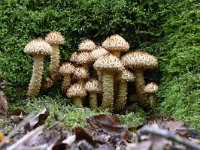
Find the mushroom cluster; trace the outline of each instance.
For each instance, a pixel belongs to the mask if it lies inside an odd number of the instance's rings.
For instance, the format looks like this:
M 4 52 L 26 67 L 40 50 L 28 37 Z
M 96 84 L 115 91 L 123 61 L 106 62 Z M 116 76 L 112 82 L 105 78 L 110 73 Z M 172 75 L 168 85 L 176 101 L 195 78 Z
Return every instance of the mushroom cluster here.
M 28 96 L 34 96 L 38 95 L 41 86 L 43 65 L 43 57 L 46 55 L 50 55 L 51 59 L 49 70 L 50 70 L 50 76 L 51 84 L 45 84 L 48 88 L 59 79 L 59 75 L 63 75 L 63 80 L 61 86 L 61 90 L 63 94 L 72 99 L 73 104 L 80 107 L 88 104 L 92 109 L 96 109 L 100 105 L 103 109 L 107 109 L 111 112 L 121 112 L 125 107 L 127 102 L 128 86 L 128 82 L 134 82 L 134 86 L 136 91 L 137 103 L 143 108 L 150 108 L 155 109 L 155 93 L 159 87 L 154 83 L 145 83 L 144 76 L 144 71 L 147 69 L 153 69 L 159 65 L 156 57 L 144 51 L 140 50 L 129 52 L 128 51 L 130 47 L 129 43 L 122 37 L 116 34 L 109 37 L 100 45 L 96 45 L 92 40 L 88 39 L 83 40 L 78 46 L 78 50 L 71 54 L 70 62 L 64 62 L 60 67 L 60 54 L 59 45 L 64 44 L 64 37 L 58 32 L 50 32 L 45 39 L 46 40 L 40 39 L 34 40 L 27 44 L 24 51 L 33 56 L 34 62 L 33 74 L 29 85 Z M 127 53 L 122 55 L 121 52 Z

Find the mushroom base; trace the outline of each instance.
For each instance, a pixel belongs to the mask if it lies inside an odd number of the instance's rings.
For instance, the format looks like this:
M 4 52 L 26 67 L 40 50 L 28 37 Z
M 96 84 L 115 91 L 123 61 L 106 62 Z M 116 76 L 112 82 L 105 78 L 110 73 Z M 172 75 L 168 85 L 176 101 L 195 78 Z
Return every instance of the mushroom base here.
M 89 98 L 90 108 L 93 109 L 97 109 L 98 104 L 97 101 L 97 93 L 90 93 Z
M 119 83 L 119 87 L 118 85 L 119 89 L 118 92 L 117 99 L 114 106 L 114 111 L 117 112 L 122 111 L 126 104 L 127 96 L 127 82 L 126 81 L 122 81 L 120 82 Z
M 35 56 L 34 58 L 33 56 L 34 62 L 33 69 L 33 73 L 30 81 L 28 90 L 27 95 L 30 96 L 37 96 L 39 93 L 41 86 L 42 79 L 43 69 L 43 57 L 39 56 Z
M 103 109 L 109 108 L 109 111 L 112 112 L 113 108 L 113 104 L 114 94 L 113 89 L 114 91 L 113 84 L 113 76 L 112 72 L 105 72 L 102 74 L 103 88 L 103 96 L 102 105 L 101 105 Z

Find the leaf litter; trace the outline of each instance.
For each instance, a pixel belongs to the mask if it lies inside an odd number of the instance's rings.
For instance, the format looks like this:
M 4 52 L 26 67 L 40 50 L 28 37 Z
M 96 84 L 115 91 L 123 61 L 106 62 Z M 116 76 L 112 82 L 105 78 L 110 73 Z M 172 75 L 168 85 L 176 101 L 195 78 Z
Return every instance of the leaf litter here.
M 50 114 L 50 110 L 48 108 L 44 108 L 39 114 L 35 115 L 29 115 L 28 114 L 19 109 L 10 114 L 10 123 L 13 127 L 13 131 L 7 134 L 0 133 L 0 150 L 15 150 L 21 149 L 32 150 L 75 150 L 127 150 L 191 150 L 200 150 L 200 136 L 198 132 L 192 129 L 188 129 L 186 124 L 180 121 L 176 121 L 170 118 L 166 119 L 154 118 L 145 122 L 141 125 L 136 127 L 126 128 L 122 125 L 119 118 L 116 115 L 102 114 L 86 118 L 86 122 L 91 126 L 87 128 L 75 127 L 68 131 L 61 122 L 57 121 L 49 127 L 45 126 L 46 120 Z

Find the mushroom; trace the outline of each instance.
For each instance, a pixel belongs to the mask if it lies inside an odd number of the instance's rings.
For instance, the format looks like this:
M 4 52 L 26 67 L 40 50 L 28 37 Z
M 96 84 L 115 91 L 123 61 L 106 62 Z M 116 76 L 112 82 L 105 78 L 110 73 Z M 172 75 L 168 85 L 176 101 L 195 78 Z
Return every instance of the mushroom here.
M 91 40 L 90 39 L 86 39 L 82 41 L 78 46 L 78 50 L 81 51 L 85 51 L 89 52 L 95 49 L 96 47 L 95 43 Z
M 76 64 L 81 64 L 84 68 L 88 70 L 89 66 L 90 61 L 91 63 L 90 57 L 90 53 L 86 51 L 87 52 L 84 51 L 82 52 L 77 53 L 76 58 L 74 61 Z
M 97 48 L 90 52 L 90 60 L 91 62 L 95 62 L 96 60 L 102 56 L 109 54 L 110 52 L 103 48 L 104 47 L 98 46 Z M 96 77 L 97 74 L 98 76 L 98 78 L 101 82 L 102 78 L 101 80 L 102 76 L 101 78 L 101 73 L 102 72 L 98 71 L 94 73 Z
M 77 79 L 78 79 L 78 83 L 83 84 L 88 77 L 89 79 L 89 74 L 88 70 L 82 67 L 78 67 L 76 68 L 75 69 L 74 74 L 74 78 Z
M 78 83 L 74 84 L 67 90 L 67 91 L 66 95 L 70 98 L 72 98 L 72 101 L 75 106 L 80 106 L 78 107 L 82 106 L 82 98 L 86 96 L 86 94 L 87 94 L 85 89 L 83 85 Z
M 51 78 L 47 77 L 43 77 L 42 80 L 42 82 L 41 89 L 46 90 L 50 88 L 53 84 L 53 82 Z
M 119 87 L 116 101 L 114 106 L 114 110 L 117 112 L 118 112 L 124 109 L 125 105 L 126 105 L 127 97 L 127 83 L 129 82 L 133 82 L 135 79 L 135 77 L 133 73 L 132 73 L 128 70 L 123 70 L 120 75 L 118 80 L 119 80 Z
M 63 36 L 62 36 L 60 32 L 51 32 L 46 36 L 45 41 L 48 42 L 53 48 L 53 50 L 51 56 L 51 60 L 49 68 L 50 72 L 50 76 L 51 76 L 53 82 L 55 83 L 58 79 L 58 74 L 60 62 L 60 54 L 59 45 L 63 45 L 64 44 L 64 40 L 65 40 Z
M 91 109 L 96 109 L 98 105 L 97 98 L 97 92 L 98 94 L 101 90 L 100 84 L 98 80 L 92 79 L 88 81 L 87 81 L 85 85 L 85 87 L 86 91 L 90 93 L 89 96 L 89 101 Z
M 106 39 L 102 44 L 102 45 L 105 49 L 109 51 L 114 55 L 119 58 L 120 58 L 122 50 L 123 51 L 127 51 L 129 48 L 130 47 L 128 42 L 123 38 L 117 34 L 115 34 L 111 36 Z
M 34 63 L 33 67 L 33 71 L 29 86 L 27 94 L 29 95 L 27 96 L 37 96 L 40 90 L 42 78 L 43 70 L 43 60 L 45 55 L 50 55 L 52 51 L 52 47 L 47 42 L 42 39 L 37 39 L 30 41 L 25 47 L 24 51 L 25 53 L 33 56 Z
M 8 111 L 9 106 L 7 98 L 3 91 L 0 89 L 0 115 L 6 115 Z
M 69 87 L 71 83 L 71 74 L 75 71 L 75 67 L 70 63 L 63 63 L 59 70 L 59 73 L 63 75 L 64 77 L 61 87 L 61 90 L 64 94 L 66 91 Z
M 149 100 L 152 110 L 155 111 L 155 104 L 156 102 L 155 97 L 155 93 L 156 93 L 158 89 L 158 85 L 156 83 L 152 82 L 150 83 L 149 83 L 145 86 L 144 91 L 145 93 L 149 94 Z
M 113 88 L 114 90 L 113 81 L 114 83 L 113 76 L 115 73 L 116 72 L 121 72 L 124 68 L 121 62 L 117 57 L 110 54 L 111 55 L 106 55 L 101 57 L 97 60 L 95 62 L 93 65 L 95 69 L 96 70 L 100 70 L 102 75 L 103 93 L 102 108 L 104 109 L 109 108 L 109 109 L 112 113 L 113 107 L 114 93 Z
M 142 51 L 136 51 L 129 53 L 123 56 L 122 56 L 121 60 L 124 66 L 127 67 L 128 67 L 134 70 L 134 73 L 136 78 L 135 82 L 136 92 L 139 104 L 142 106 L 140 107 L 146 108 L 147 106 L 146 102 L 145 101 L 145 96 L 144 89 L 145 85 L 144 76 L 144 70 L 148 69 L 152 69 L 158 66 L 158 62 L 156 57 L 146 52 Z

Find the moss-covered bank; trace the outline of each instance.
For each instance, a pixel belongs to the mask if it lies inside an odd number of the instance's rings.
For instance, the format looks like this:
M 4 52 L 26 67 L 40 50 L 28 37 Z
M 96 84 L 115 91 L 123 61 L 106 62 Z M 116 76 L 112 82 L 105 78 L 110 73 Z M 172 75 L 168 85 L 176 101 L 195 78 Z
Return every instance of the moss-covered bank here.
M 60 1 L 48 0 L 1 0 L 0 5 L 0 80 L 6 80 L 8 84 L 6 91 L 11 102 L 15 102 L 26 98 L 26 92 L 32 71 L 32 59 L 23 53 L 23 49 L 29 40 L 38 37 L 44 37 L 50 31 L 59 31 L 66 37 L 66 42 L 61 50 L 62 62 L 67 60 L 72 52 L 77 49 L 78 43 L 85 37 L 90 38 L 99 43 L 109 35 L 117 33 L 123 36 L 131 44 L 131 49 L 142 48 L 158 57 L 160 64 L 160 70 L 163 76 L 158 95 L 159 102 L 158 107 L 158 112 L 168 113 L 176 118 L 188 121 L 192 126 L 200 129 L 198 126 L 200 118 L 200 92 L 199 94 L 200 70 L 200 47 L 198 41 L 200 34 L 200 19 L 199 4 L 197 0 L 183 0 L 179 1 L 159 0 L 151 0 L 147 1 L 135 0 L 112 0 L 108 1 L 102 0 L 90 0 L 86 1 L 80 0 L 64 0 Z M 48 94 L 55 95 L 59 94 L 55 86 Z M 45 71 L 47 72 L 48 65 L 46 60 L 46 67 Z

